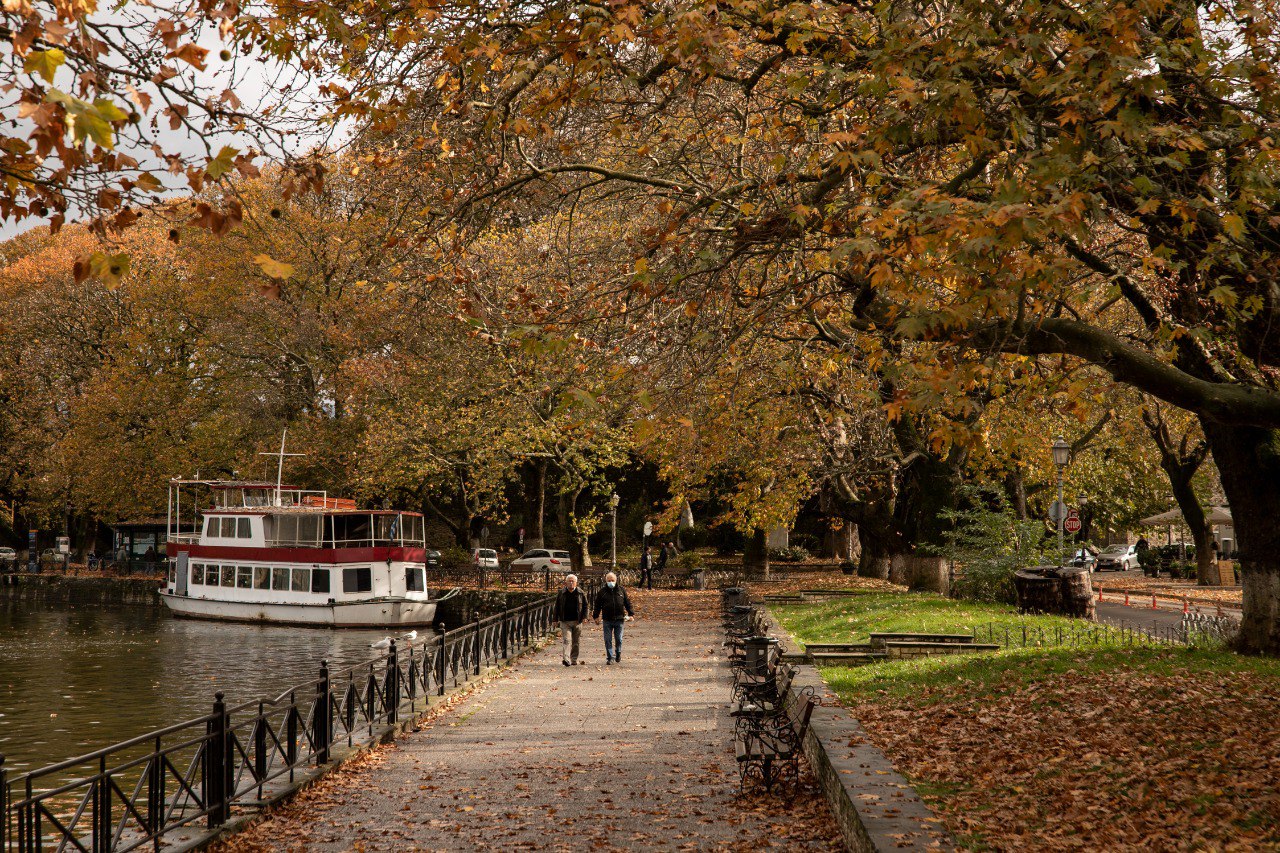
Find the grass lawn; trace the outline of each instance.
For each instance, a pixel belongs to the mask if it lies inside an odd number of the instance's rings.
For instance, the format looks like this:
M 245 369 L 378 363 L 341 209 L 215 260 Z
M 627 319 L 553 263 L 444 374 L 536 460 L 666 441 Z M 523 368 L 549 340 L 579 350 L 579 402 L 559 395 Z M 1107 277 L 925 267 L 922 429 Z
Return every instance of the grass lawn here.
M 1056 628 L 1079 628 L 1079 621 L 1058 617 L 1030 617 L 1019 615 L 1012 606 L 955 600 L 932 594 L 874 591 L 859 591 L 858 595 L 850 598 L 798 605 L 774 605 L 770 609 L 801 643 L 853 643 L 866 642 L 871 632 L 971 633 L 977 629 L 985 636 L 988 625 L 1000 633 L 1005 627 L 1015 632 L 1025 625 L 1052 631 Z
M 1126 648 L 1112 644 L 1093 647 L 1010 648 L 996 653 L 887 662 L 858 668 L 826 668 L 822 674 L 878 744 L 940 814 L 962 848 L 984 850 L 1111 850 L 1280 849 L 1280 661 L 1240 657 L 1224 650 L 1171 647 Z M 1011 608 L 952 601 L 929 595 L 871 593 L 848 600 L 772 608 L 777 617 L 802 642 L 858 642 L 872 630 L 958 632 L 976 624 L 1024 622 Z M 1025 619 L 1030 625 L 1052 625 L 1066 620 Z

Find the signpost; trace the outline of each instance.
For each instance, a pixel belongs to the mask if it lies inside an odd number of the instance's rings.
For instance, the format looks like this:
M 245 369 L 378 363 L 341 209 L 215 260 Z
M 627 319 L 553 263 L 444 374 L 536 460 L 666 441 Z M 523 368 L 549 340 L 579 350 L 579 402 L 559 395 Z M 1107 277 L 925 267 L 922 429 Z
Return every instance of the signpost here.
M 28 572 L 35 573 L 39 571 L 37 544 L 37 537 L 38 531 L 34 529 L 30 529 L 28 539 Z
M 1076 534 L 1082 529 L 1082 522 L 1076 510 L 1070 510 L 1064 522 L 1064 528 L 1067 533 Z

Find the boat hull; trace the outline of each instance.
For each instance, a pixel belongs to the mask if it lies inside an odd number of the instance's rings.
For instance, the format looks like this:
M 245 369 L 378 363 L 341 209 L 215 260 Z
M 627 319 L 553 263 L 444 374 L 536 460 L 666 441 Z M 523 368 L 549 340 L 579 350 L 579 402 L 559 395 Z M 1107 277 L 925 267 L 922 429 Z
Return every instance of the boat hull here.
M 433 624 L 438 602 L 391 598 L 385 598 L 354 602 L 337 602 L 333 604 L 298 604 L 231 601 L 189 597 L 161 591 L 163 601 L 177 617 L 248 623 L 289 625 L 326 628 L 357 628 L 427 626 Z

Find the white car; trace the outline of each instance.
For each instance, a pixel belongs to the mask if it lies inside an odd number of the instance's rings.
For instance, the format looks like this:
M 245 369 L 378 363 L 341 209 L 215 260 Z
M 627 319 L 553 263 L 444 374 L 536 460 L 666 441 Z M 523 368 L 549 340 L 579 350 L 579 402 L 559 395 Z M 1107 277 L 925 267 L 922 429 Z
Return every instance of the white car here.
M 569 552 L 556 550 L 542 549 L 535 549 L 526 553 L 512 562 L 509 567 L 513 570 L 526 571 L 540 571 L 569 572 L 571 568 L 571 558 Z
M 17 553 L 14 548 L 6 547 L 0 547 L 0 563 L 13 562 L 17 561 Z
M 496 550 L 491 549 L 481 548 L 473 550 L 473 563 L 479 569 L 491 569 L 496 570 L 500 567 Z
M 1115 544 L 1108 546 L 1098 554 L 1094 570 L 1099 571 L 1111 570 L 1124 571 L 1135 569 L 1139 567 L 1136 545 Z

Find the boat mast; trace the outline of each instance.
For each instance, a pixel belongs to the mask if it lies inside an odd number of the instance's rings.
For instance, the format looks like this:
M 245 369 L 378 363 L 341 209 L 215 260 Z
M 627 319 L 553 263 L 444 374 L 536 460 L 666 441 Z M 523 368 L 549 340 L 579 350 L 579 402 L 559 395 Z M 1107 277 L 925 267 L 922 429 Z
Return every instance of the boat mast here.
M 274 506 L 281 507 L 282 503 L 281 495 L 282 491 L 282 481 L 283 461 L 286 456 L 302 456 L 307 454 L 299 453 L 286 453 L 285 450 L 287 435 L 287 427 L 282 431 L 282 439 L 279 453 L 262 452 L 257 455 L 274 456 L 278 456 L 278 463 L 277 480 L 274 499 Z

